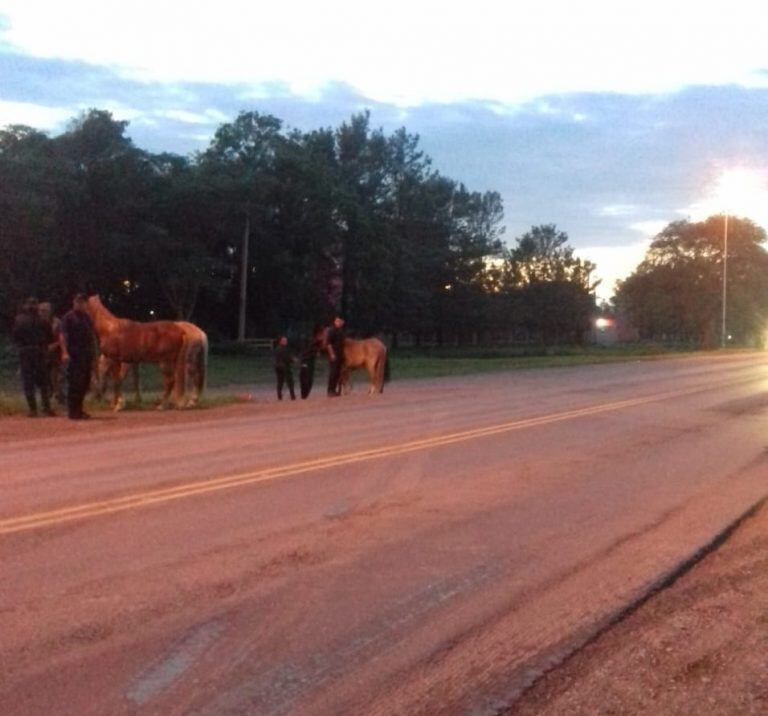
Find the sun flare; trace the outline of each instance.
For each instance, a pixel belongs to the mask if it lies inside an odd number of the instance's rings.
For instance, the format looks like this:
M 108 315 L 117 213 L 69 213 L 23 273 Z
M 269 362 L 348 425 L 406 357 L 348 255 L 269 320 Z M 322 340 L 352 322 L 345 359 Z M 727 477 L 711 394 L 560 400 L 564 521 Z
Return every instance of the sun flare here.
M 705 199 L 692 207 L 692 219 L 701 220 L 713 215 L 725 213 L 750 219 L 764 228 L 768 227 L 768 171 L 742 167 L 737 167 L 721 172 L 710 186 Z

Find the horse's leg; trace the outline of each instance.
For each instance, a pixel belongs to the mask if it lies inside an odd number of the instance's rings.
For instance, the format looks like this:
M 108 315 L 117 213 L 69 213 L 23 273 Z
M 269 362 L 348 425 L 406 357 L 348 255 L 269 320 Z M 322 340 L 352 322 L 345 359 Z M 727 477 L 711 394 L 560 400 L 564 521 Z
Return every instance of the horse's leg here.
M 169 404 L 171 394 L 174 388 L 174 379 L 175 367 L 173 363 L 169 362 L 164 362 L 159 365 L 162 375 L 164 392 L 158 406 L 158 410 L 165 410 Z
M 375 392 L 380 394 L 383 393 L 385 368 L 386 357 L 386 353 L 382 354 L 378 354 L 374 361 L 375 391 Z
M 352 390 L 351 371 L 348 365 L 344 364 L 342 367 L 339 380 L 340 392 L 345 395 L 350 394 Z
M 125 406 L 125 401 L 122 392 L 122 384 L 126 369 L 125 364 L 115 361 L 110 365 L 112 375 L 114 395 L 113 402 L 113 411 L 116 412 L 121 411 Z
M 108 372 L 110 368 L 111 364 L 108 358 L 102 354 L 95 358 L 92 365 L 91 390 L 95 399 L 99 402 L 105 401 L 106 387 L 108 376 Z
M 370 357 L 366 357 L 363 365 L 368 376 L 370 382 L 369 389 L 367 395 L 372 396 L 375 392 L 375 364 Z
M 387 356 L 386 352 L 378 358 L 378 392 L 383 395 L 383 392 L 386 374 Z
M 140 387 L 140 375 L 139 371 L 140 367 L 138 363 L 134 363 L 130 365 L 130 369 L 132 373 L 133 384 L 134 390 L 134 395 L 135 401 L 137 405 L 142 405 L 142 397 Z
M 103 356 L 101 356 L 92 363 L 91 383 L 90 388 L 95 400 L 99 402 L 103 400 L 105 384 L 104 372 L 102 366 Z

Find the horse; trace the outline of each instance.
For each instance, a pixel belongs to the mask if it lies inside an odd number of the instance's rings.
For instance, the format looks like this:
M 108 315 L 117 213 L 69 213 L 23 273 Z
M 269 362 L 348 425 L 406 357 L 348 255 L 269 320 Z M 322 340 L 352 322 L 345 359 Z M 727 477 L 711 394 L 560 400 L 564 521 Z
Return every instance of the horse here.
M 381 340 L 375 337 L 363 339 L 353 339 L 345 337 L 343 347 L 344 353 L 339 384 L 343 392 L 347 393 L 351 391 L 350 374 L 354 369 L 365 368 L 371 383 L 367 395 L 383 394 L 387 360 L 387 348 Z M 319 329 L 314 336 L 319 349 L 327 352 L 329 348 L 327 341 L 328 327 Z
M 179 395 L 186 395 L 187 380 L 191 381 L 192 395 L 184 402 L 184 407 L 195 407 L 206 387 L 208 356 L 208 341 L 207 334 L 194 324 L 186 321 L 177 321 L 176 324 L 185 332 L 186 363 L 184 373 L 184 384 L 178 388 Z M 99 401 L 105 396 L 107 379 L 111 377 L 115 386 L 121 385 L 126 375 L 131 372 L 136 404 L 142 403 L 139 374 L 139 364 L 124 362 L 116 363 L 102 354 L 94 371 L 94 392 Z M 118 410 L 123 407 L 121 395 L 121 402 L 116 404 L 115 409 Z
M 190 344 L 185 329 L 172 321 L 139 322 L 114 316 L 103 304 L 98 294 L 87 298 L 86 310 L 92 321 L 99 341 L 100 351 L 108 360 L 106 370 L 114 379 L 114 409 L 119 410 L 124 403 L 121 393 L 121 386 L 123 370 L 120 364 L 148 362 L 158 364 L 163 378 L 163 394 L 158 408 L 163 409 L 168 406 L 172 391 L 174 395 L 174 402 L 177 407 L 182 407 L 183 395 L 186 380 L 187 356 Z

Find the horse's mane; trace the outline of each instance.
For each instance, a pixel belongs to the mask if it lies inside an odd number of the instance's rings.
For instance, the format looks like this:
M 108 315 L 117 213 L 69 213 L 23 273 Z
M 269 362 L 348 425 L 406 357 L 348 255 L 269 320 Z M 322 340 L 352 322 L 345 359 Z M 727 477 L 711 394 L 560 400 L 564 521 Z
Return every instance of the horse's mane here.
M 114 319 L 117 320 L 117 318 L 104 304 L 101 299 L 99 294 L 94 294 L 88 297 L 87 302 L 92 304 L 93 308 L 106 316 L 106 318 Z

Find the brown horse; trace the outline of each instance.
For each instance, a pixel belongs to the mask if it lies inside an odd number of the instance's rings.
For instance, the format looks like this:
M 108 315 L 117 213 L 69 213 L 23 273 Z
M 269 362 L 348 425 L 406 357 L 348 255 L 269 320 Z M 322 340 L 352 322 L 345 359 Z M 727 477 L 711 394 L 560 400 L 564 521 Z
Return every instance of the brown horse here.
M 108 359 L 106 371 L 114 377 L 114 408 L 119 410 L 123 403 L 121 392 L 122 373 L 121 364 L 126 363 L 135 364 L 146 362 L 158 364 L 163 377 L 164 392 L 159 407 L 166 408 L 174 391 L 174 403 L 181 408 L 186 375 L 188 344 L 185 329 L 171 321 L 156 321 L 144 323 L 116 317 L 102 303 L 98 295 L 88 297 L 86 309 L 92 320 L 102 354 Z
M 366 369 L 370 382 L 368 396 L 383 392 L 387 359 L 387 349 L 383 342 L 376 337 L 363 339 L 344 338 L 344 354 L 340 379 L 340 387 L 345 394 L 351 391 L 350 373 L 354 370 L 361 368 Z M 327 341 L 328 328 L 321 328 L 316 332 L 315 337 L 318 347 L 322 350 L 327 352 L 329 348 Z
M 193 323 L 178 320 L 175 324 L 182 328 L 185 334 L 186 352 L 185 384 L 179 388 L 179 394 L 186 395 L 187 382 L 191 382 L 192 394 L 184 404 L 186 408 L 196 406 L 205 389 L 206 384 L 208 357 L 208 335 Z M 102 353 L 94 370 L 94 394 L 98 400 L 102 400 L 106 393 L 106 386 L 108 379 L 112 379 L 114 385 L 121 385 L 127 374 L 131 373 L 136 403 L 140 405 L 142 401 L 139 372 L 139 363 L 114 363 Z M 115 409 L 123 408 L 122 395 L 121 402 L 117 403 Z

